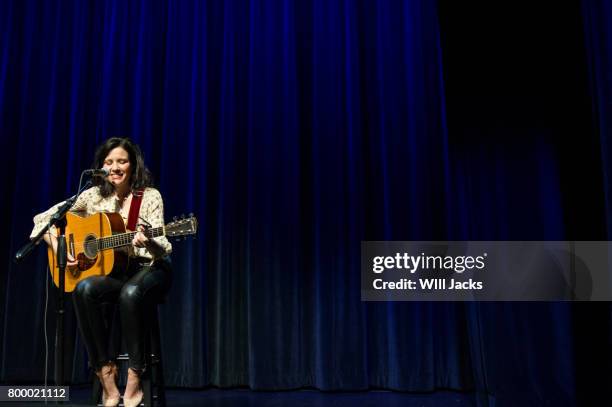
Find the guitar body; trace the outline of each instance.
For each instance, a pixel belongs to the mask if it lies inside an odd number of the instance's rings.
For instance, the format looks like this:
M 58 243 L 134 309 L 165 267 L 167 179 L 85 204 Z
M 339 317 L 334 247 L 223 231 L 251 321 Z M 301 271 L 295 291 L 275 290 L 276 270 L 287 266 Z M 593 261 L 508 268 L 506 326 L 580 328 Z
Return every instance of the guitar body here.
M 94 239 L 107 237 L 127 231 L 123 220 L 118 213 L 98 213 L 85 217 L 69 212 L 66 216 L 67 223 L 65 235 L 68 251 L 78 262 L 77 267 L 67 267 L 65 274 L 65 292 L 72 292 L 80 281 L 92 276 L 105 276 L 120 269 L 126 269 L 128 265 L 128 255 L 126 247 L 99 251 L 95 250 L 88 250 L 84 242 L 90 242 L 90 246 L 95 245 Z M 49 246 L 48 251 L 49 266 L 55 285 L 59 287 L 59 271 L 53 250 Z

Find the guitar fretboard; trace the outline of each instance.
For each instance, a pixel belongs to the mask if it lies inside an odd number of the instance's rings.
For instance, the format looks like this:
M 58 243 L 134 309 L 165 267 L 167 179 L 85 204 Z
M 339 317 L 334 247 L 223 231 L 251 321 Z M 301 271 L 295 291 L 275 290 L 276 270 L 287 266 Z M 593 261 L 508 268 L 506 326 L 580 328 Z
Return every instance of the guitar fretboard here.
M 102 238 L 96 239 L 98 246 L 98 250 L 103 250 L 112 248 L 116 248 L 124 246 L 131 245 L 134 238 L 137 232 L 128 232 L 126 233 L 122 233 Z M 164 226 L 150 229 L 142 232 L 149 238 L 153 238 L 165 235 Z

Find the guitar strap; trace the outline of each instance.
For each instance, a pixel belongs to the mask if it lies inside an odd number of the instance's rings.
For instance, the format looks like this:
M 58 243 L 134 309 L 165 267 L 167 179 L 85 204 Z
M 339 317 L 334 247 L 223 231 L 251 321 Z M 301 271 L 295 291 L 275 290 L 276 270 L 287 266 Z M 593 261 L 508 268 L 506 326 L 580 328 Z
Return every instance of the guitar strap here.
M 144 195 L 144 189 L 134 190 L 132 194 L 132 199 L 129 212 L 127 225 L 126 228 L 131 231 L 135 231 L 137 223 L 139 217 L 139 213 L 143 195 Z

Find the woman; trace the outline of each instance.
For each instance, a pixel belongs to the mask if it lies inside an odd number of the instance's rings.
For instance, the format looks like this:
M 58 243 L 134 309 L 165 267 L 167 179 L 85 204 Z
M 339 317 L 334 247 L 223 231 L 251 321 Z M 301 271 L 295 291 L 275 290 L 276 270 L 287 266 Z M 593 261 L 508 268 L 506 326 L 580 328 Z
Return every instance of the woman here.
M 140 225 L 129 250 L 130 266 L 125 273 L 89 277 L 78 284 L 74 292 L 73 299 L 81 333 L 88 352 L 90 364 L 95 370 L 103 388 L 103 405 L 116 407 L 120 401 L 120 393 L 116 385 L 117 367 L 113 355 L 108 353 L 109 339 L 101 309 L 102 304 L 118 303 L 120 312 L 122 329 L 129 356 L 128 378 L 123 398 L 125 407 L 140 405 L 143 395 L 140 383 L 140 375 L 146 370 L 144 348 L 146 324 L 145 318 L 147 304 L 153 304 L 168 291 L 171 281 L 171 272 L 169 256 L 172 246 L 165 237 L 148 238 L 142 233 L 143 224 L 149 227 L 164 226 L 163 201 L 159 192 L 152 187 L 152 177 L 145 165 L 140 148 L 128 138 L 111 138 L 97 148 L 94 159 L 93 168 L 106 168 L 109 172 L 108 178 L 97 178 L 93 187 L 81 193 L 71 210 L 84 212 L 88 215 L 97 212 L 117 212 L 127 221 L 134 195 L 142 194 L 139 216 Z M 34 217 L 33 237 L 46 225 L 61 203 Z M 56 250 L 57 240 L 53 234 L 47 234 L 44 240 Z M 67 267 L 74 267 L 79 263 L 69 254 Z

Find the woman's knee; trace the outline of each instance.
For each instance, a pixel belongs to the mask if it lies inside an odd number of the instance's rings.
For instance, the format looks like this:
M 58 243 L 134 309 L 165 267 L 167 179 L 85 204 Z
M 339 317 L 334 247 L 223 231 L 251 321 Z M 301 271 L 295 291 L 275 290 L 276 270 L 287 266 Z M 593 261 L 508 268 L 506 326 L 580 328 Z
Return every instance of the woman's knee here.
M 76 286 L 73 294 L 80 298 L 91 298 L 95 296 L 97 279 L 97 276 L 92 276 L 80 281 Z
M 136 284 L 126 283 L 123 287 L 120 294 L 119 299 L 120 304 L 127 305 L 135 304 L 140 303 L 143 299 L 142 291 L 140 286 Z

